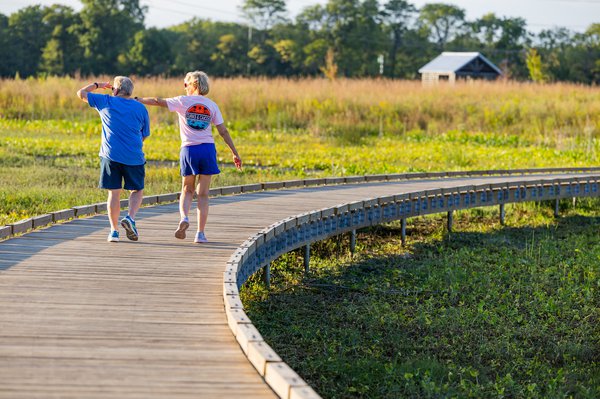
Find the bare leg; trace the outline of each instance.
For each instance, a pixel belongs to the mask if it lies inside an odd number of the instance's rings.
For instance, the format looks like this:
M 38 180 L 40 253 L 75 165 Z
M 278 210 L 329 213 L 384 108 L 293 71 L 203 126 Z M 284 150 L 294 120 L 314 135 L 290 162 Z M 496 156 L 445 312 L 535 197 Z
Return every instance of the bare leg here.
M 141 206 L 143 198 L 143 189 L 141 190 L 135 190 L 131 191 L 129 199 L 129 216 L 133 219 L 135 219 L 135 216 L 137 212 Z
M 182 189 L 180 198 L 179 207 L 181 219 L 188 218 L 189 212 L 193 198 L 195 184 L 195 180 L 196 176 L 192 175 L 182 177 Z
M 109 217 L 110 224 L 113 231 L 118 230 L 119 223 L 118 219 L 120 214 L 120 199 L 121 189 L 117 189 L 113 190 L 108 190 L 107 208 Z
M 211 179 L 212 175 L 199 175 L 197 190 L 198 200 L 198 211 L 197 215 L 198 223 L 198 232 L 204 232 L 205 226 L 207 221 L 209 208 L 209 191 Z

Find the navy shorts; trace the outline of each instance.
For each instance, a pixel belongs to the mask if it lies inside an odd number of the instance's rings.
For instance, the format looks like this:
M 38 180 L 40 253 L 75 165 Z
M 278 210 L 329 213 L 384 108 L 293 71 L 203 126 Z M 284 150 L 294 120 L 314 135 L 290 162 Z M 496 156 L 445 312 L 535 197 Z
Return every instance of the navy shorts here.
M 182 147 L 180 151 L 180 172 L 181 176 L 198 175 L 215 175 L 220 173 L 217 162 L 217 155 L 216 148 L 214 143 L 206 143 L 202 144 Z
M 123 188 L 129 190 L 141 190 L 144 188 L 145 172 L 145 165 L 128 165 L 113 161 L 107 158 L 101 157 L 101 170 L 99 184 L 99 188 L 113 190 Z

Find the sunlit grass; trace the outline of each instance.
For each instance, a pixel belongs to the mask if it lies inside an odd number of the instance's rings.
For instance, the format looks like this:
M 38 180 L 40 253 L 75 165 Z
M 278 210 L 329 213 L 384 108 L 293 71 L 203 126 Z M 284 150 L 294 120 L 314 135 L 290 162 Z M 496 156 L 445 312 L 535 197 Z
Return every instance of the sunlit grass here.
M 515 83 L 479 83 L 423 88 L 418 82 L 381 80 L 263 79 L 214 79 L 210 96 L 219 104 L 235 143 L 246 165 L 245 173 L 226 171 L 214 184 L 244 183 L 307 176 L 332 176 L 419 171 L 546 167 L 598 166 L 600 159 L 600 97 L 596 88 L 563 84 L 545 86 Z M 104 193 L 95 189 L 101 129 L 97 113 L 75 96 L 76 90 L 89 82 L 71 78 L 0 80 L 0 193 L 3 223 L 68 206 L 81 205 L 81 201 L 97 201 Z M 178 161 L 180 140 L 176 117 L 162 108 L 149 107 L 152 121 L 151 136 L 143 146 L 149 163 L 147 193 L 178 192 L 177 166 L 168 166 Z M 135 78 L 135 96 L 175 96 L 183 93 L 181 79 Z M 223 141 L 216 137 L 220 165 L 232 165 L 231 156 Z M 58 183 L 62 177 L 72 175 L 67 186 Z M 91 81 L 111 80 L 99 76 Z
M 408 246 L 402 248 L 398 223 L 359 231 L 356 256 L 350 256 L 348 236 L 344 236 L 311 245 L 311 273 L 305 276 L 301 250 L 286 254 L 271 265 L 271 290 L 265 289 L 261 273 L 252 277 L 241 292 L 246 311 L 265 339 L 281 357 L 325 398 L 457 397 L 506 398 L 594 398 L 600 395 L 599 328 L 600 226 L 599 200 L 584 200 L 574 210 L 566 200 L 561 204 L 562 218 L 556 221 L 550 204 L 520 204 L 507 206 L 507 226 L 500 225 L 496 208 L 459 212 L 455 218 L 454 233 L 447 235 L 443 216 L 411 218 L 408 225 Z

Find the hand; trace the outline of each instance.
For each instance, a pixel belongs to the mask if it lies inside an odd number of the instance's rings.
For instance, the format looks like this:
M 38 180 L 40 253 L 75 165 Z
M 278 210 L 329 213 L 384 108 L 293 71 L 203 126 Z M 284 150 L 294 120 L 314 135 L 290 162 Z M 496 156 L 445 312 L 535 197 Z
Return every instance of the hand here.
M 234 154 L 233 156 L 233 160 L 235 165 L 238 170 L 241 170 L 242 166 L 242 161 L 240 157 Z
M 98 88 L 105 89 L 112 89 L 112 84 L 111 86 L 110 82 L 98 82 Z

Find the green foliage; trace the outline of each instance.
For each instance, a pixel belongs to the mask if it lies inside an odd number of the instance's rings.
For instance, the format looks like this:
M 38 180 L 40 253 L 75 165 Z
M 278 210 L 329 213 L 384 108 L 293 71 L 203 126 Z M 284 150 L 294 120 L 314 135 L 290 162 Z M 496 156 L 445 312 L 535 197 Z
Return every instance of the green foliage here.
M 458 7 L 450 4 L 438 3 L 431 3 L 425 5 L 420 11 L 419 19 L 429 32 L 432 38 L 439 48 L 444 48 L 447 43 L 456 35 L 458 30 L 465 21 L 465 11 Z
M 285 21 L 285 15 L 287 11 L 286 6 L 286 2 L 283 0 L 245 0 L 241 8 L 245 16 L 252 25 L 257 28 L 264 31 L 271 29 L 276 23 Z
M 169 32 L 152 28 L 145 30 L 140 30 L 134 36 L 133 45 L 128 53 L 120 56 L 120 60 L 126 70 L 133 70 L 142 75 L 157 75 L 166 74 L 170 70 L 173 59 Z
M 536 49 L 532 48 L 528 50 L 526 62 L 529 73 L 531 80 L 537 83 L 545 83 L 549 80 L 545 72 L 545 69 L 543 64 L 541 58 Z
M 111 72 L 118 70 L 118 56 L 124 53 L 131 47 L 135 33 L 143 28 L 144 16 L 146 8 L 140 5 L 138 0 L 82 0 L 84 6 L 80 14 L 81 24 L 75 27 L 79 36 L 85 62 L 83 72 L 87 73 L 96 74 Z
M 582 200 L 579 209 L 564 209 L 565 217 L 554 221 L 551 206 L 531 204 L 508 206 L 507 227 L 499 226 L 496 211 L 483 210 L 465 211 L 456 215 L 454 232 L 449 236 L 444 230 L 444 219 L 438 216 L 410 219 L 408 227 L 408 248 L 402 248 L 400 241 L 400 226 L 396 223 L 359 232 L 356 257 L 349 256 L 347 236 L 311 245 L 311 273 L 304 276 L 300 250 L 286 255 L 272 264 L 271 290 L 266 292 L 258 274 L 243 287 L 242 296 L 247 313 L 268 343 L 325 398 L 433 397 L 540 398 L 576 397 L 591 398 L 600 396 L 600 366 L 598 362 L 598 345 L 600 341 L 598 289 L 600 249 L 598 230 L 600 226 L 599 200 Z

